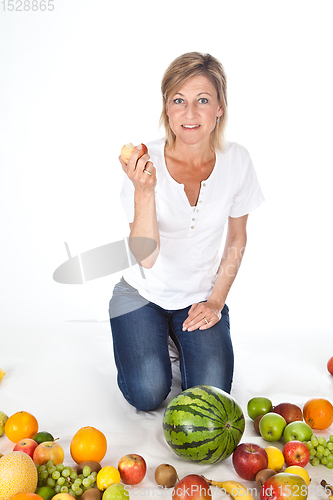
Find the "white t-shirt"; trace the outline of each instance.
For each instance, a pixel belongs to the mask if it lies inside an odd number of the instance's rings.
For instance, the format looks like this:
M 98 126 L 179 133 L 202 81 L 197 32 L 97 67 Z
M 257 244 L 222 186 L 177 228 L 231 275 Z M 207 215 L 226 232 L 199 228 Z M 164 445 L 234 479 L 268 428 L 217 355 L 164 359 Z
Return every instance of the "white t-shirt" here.
M 184 190 L 184 186 L 173 179 L 167 169 L 164 156 L 165 139 L 159 139 L 147 144 L 149 154 L 156 169 L 157 181 L 155 192 L 157 217 L 160 236 L 160 252 L 156 261 L 151 269 L 143 269 L 136 265 L 124 270 L 123 278 L 146 299 L 166 309 L 180 309 L 209 298 L 212 291 L 220 261 L 219 251 L 225 224 L 230 216 L 234 218 L 244 216 L 259 206 L 264 200 L 249 153 L 245 148 L 236 143 L 228 143 L 224 152 L 216 152 L 216 161 L 213 171 L 207 179 L 202 182 L 196 207 L 190 205 Z M 121 200 L 130 224 L 134 219 L 134 186 L 126 174 L 121 192 Z

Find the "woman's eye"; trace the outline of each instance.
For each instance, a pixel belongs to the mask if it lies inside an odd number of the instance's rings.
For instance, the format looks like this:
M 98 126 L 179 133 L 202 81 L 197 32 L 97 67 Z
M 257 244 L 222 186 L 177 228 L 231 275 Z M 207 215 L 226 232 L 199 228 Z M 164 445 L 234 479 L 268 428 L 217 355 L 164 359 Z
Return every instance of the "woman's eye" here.
M 175 98 L 173 102 L 176 104 L 181 104 L 183 101 L 183 99 L 179 98 Z
M 206 98 L 200 98 L 199 101 L 201 104 L 205 104 L 208 103 L 208 99 Z

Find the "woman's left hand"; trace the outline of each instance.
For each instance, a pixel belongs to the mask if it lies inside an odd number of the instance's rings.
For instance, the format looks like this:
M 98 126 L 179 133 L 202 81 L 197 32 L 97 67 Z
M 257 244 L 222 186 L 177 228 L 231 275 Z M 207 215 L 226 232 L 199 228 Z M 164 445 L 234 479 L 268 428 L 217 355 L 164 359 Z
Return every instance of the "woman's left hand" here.
M 193 304 L 190 309 L 188 314 L 188 318 L 184 321 L 183 326 L 183 331 L 191 331 L 197 329 L 204 330 L 209 328 L 216 324 L 221 318 L 221 313 L 222 308 L 214 302 L 208 300 L 208 301 Z

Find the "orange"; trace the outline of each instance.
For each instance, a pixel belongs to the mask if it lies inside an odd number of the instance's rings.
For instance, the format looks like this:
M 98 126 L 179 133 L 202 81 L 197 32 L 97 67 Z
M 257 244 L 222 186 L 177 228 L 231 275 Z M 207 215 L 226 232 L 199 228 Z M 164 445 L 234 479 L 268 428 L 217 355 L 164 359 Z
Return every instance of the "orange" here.
M 332 425 L 333 421 L 333 406 L 328 400 L 321 398 L 312 398 L 306 402 L 303 408 L 303 416 L 306 423 L 313 429 L 322 430 L 326 429 Z
M 107 449 L 107 441 L 105 436 L 102 432 L 91 426 L 83 427 L 73 436 L 70 445 L 70 452 L 73 459 L 77 464 L 79 464 L 84 461 L 93 461 L 100 462 L 105 456 Z
M 19 451 L 13 451 L 0 458 L 0 500 L 9 500 L 17 494 L 20 493 L 33 493 L 36 491 L 38 479 L 38 475 L 36 467 L 30 456 L 26 453 Z
M 42 500 L 43 497 L 34 493 L 20 493 L 16 495 L 10 500 Z
M 28 438 L 33 438 L 38 431 L 38 423 L 36 419 L 33 415 L 29 413 L 24 411 L 20 411 L 12 415 L 6 422 L 5 429 L 5 433 L 8 439 L 14 443 L 18 443 L 21 439 Z

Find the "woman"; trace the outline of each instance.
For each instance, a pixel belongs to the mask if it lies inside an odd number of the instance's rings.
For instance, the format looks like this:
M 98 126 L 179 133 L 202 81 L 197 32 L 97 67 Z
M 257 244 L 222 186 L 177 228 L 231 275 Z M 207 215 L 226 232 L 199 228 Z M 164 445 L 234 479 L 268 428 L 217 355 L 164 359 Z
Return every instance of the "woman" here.
M 178 57 L 166 70 L 162 83 L 163 106 L 161 121 L 165 128 L 167 138 L 148 143 L 148 153 L 140 157 L 141 146 L 136 148 L 127 164 L 120 159 L 125 176 L 121 197 L 130 225 L 130 242 L 146 240 L 155 242 L 155 250 L 141 262 L 141 266 L 134 266 L 126 270 L 120 283 L 116 284 L 110 304 L 110 317 L 116 366 L 118 371 L 118 384 L 127 401 L 141 411 L 156 409 L 170 392 L 172 374 L 168 345 L 169 335 L 179 350 L 182 389 L 201 384 L 213 385 L 230 393 L 233 374 L 233 350 L 230 336 L 228 308 L 225 302 L 240 265 L 246 244 L 246 225 L 249 212 L 258 207 L 264 199 L 248 152 L 239 144 L 222 141 L 227 115 L 226 79 L 221 63 L 208 54 L 193 52 Z M 220 260 L 219 249 L 226 221 L 228 226 L 224 252 Z

